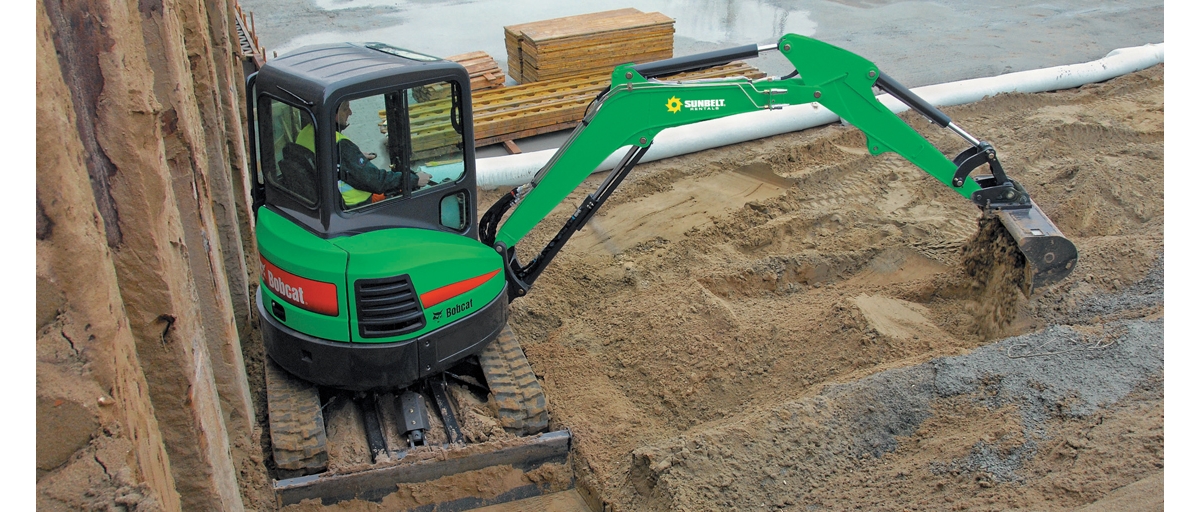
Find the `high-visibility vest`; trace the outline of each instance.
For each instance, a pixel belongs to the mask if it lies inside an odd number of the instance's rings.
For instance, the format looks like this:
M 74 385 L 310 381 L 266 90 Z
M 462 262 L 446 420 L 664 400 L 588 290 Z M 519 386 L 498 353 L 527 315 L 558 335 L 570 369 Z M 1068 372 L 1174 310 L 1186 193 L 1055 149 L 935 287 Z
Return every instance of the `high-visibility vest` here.
M 339 179 L 338 186 L 344 202 L 348 206 L 353 206 L 371 199 L 371 193 L 359 190 L 352 187 Z M 294 142 L 299 145 L 306 148 L 315 153 L 315 137 L 312 123 L 302 128 L 298 133 Z M 335 132 L 335 141 L 339 142 L 347 137 L 339 132 Z

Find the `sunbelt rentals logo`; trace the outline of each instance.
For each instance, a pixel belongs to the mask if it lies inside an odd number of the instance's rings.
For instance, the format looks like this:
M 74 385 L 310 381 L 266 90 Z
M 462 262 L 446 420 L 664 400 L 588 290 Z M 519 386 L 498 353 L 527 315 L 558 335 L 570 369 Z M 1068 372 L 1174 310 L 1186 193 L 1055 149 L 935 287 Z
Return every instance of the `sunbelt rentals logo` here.
M 672 113 L 678 113 L 682 107 L 682 103 L 679 98 L 673 96 L 667 101 L 666 106 L 667 110 Z
M 666 107 L 669 112 L 676 113 L 685 108 L 690 111 L 718 110 L 725 106 L 725 99 L 685 100 L 681 101 L 678 97 L 673 96 L 667 100 Z

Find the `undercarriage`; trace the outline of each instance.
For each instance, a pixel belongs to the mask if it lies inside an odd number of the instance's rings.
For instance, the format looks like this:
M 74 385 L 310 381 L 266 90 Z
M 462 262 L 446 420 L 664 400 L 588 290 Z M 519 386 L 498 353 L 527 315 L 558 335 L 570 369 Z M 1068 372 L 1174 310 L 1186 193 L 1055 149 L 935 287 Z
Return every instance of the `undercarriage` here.
M 560 479 L 516 478 L 513 487 L 493 496 L 460 496 L 428 494 L 438 510 L 460 510 L 539 495 L 573 487 L 568 461 L 570 435 L 568 431 L 550 432 L 546 399 L 514 333 L 506 324 L 499 335 L 476 356 L 470 356 L 448 370 L 402 389 L 379 391 L 348 391 L 314 385 L 289 374 L 268 358 L 266 376 L 269 421 L 277 498 L 281 506 L 316 498 L 326 504 L 352 499 L 379 501 L 406 485 L 418 486 L 439 478 L 500 467 L 505 471 L 527 473 L 548 464 L 561 464 L 563 471 L 538 471 L 538 475 L 559 474 Z

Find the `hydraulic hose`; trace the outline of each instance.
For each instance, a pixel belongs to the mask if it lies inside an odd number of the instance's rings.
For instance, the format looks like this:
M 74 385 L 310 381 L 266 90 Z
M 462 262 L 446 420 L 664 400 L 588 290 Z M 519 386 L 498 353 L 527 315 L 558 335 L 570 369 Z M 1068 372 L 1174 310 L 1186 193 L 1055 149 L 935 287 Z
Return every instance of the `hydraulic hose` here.
M 756 44 L 742 46 L 651 62 L 635 65 L 633 69 L 647 79 L 723 65 L 738 60 L 759 57 L 760 46 Z

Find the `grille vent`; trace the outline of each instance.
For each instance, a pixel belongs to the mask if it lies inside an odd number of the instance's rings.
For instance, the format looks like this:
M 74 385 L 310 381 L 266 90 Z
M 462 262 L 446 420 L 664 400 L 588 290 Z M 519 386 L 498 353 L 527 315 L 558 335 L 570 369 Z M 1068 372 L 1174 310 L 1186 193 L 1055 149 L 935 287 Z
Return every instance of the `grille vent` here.
M 358 315 L 359 334 L 365 338 L 374 338 L 394 336 L 415 332 L 425 326 L 425 318 L 408 274 L 388 278 L 356 280 L 355 285 L 356 306 Z

